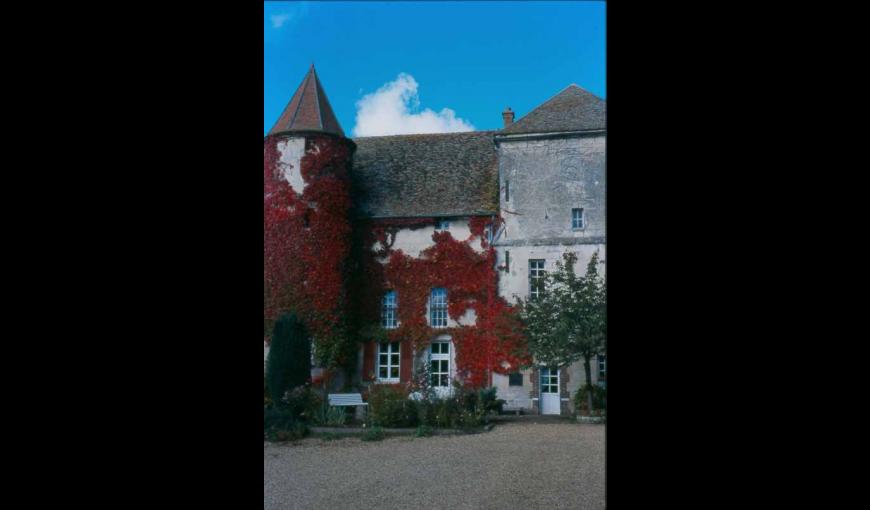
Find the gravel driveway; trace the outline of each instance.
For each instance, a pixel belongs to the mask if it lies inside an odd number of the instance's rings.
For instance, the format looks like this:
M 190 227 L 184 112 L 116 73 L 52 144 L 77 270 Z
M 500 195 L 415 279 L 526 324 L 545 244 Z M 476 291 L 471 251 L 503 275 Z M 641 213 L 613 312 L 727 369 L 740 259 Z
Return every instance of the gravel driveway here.
M 264 449 L 264 509 L 322 509 L 367 508 L 390 509 L 418 508 L 461 509 L 502 508 L 546 508 L 597 509 L 605 507 L 604 484 L 604 426 L 581 424 L 535 417 L 523 417 L 513 421 L 498 423 L 491 432 L 473 435 L 438 436 L 426 438 L 396 437 L 377 442 L 363 442 L 355 438 L 326 441 L 316 438 L 285 444 L 265 444 Z

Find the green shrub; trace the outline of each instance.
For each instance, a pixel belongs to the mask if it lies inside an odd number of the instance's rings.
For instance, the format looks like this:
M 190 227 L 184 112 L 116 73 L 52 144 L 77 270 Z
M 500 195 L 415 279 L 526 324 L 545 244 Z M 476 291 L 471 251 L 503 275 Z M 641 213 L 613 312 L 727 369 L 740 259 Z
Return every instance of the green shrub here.
M 285 407 L 272 407 L 268 408 L 264 407 L 264 433 L 267 438 L 272 441 L 283 441 L 299 439 L 303 437 L 308 433 L 308 429 L 305 423 L 297 419 L 290 410 Z
M 266 377 L 264 373 L 264 406 L 270 406 L 274 403 L 269 392 L 268 386 L 268 382 Z
M 368 396 L 369 412 L 369 418 L 374 425 L 385 427 L 416 427 L 419 420 L 417 402 L 407 399 L 407 393 L 400 387 L 389 385 L 373 385 L 370 389 Z
M 479 406 L 487 413 L 492 413 L 500 414 L 505 403 L 505 400 L 497 398 L 497 388 L 492 387 L 490 388 L 478 390 L 478 398 Z
M 291 389 L 304 385 L 310 381 L 310 342 L 304 327 L 294 314 L 283 314 L 275 322 L 266 365 L 266 376 L 269 393 L 275 400 Z
M 328 407 L 320 406 L 316 415 L 315 422 L 320 425 L 329 426 L 341 426 L 345 424 L 347 419 L 345 408 L 341 407 Z
M 432 435 L 433 431 L 431 427 L 427 425 L 421 425 L 416 428 L 415 435 L 417 437 L 428 437 Z
M 593 404 L 596 414 L 600 414 L 606 411 L 606 389 L 598 385 L 592 385 L 591 387 Z M 588 395 L 590 391 L 590 385 L 583 385 L 576 393 L 574 399 L 575 409 L 579 412 L 588 413 Z
M 382 428 L 376 426 L 369 429 L 361 436 L 361 440 L 366 441 L 379 441 L 385 439 L 385 434 Z
M 309 386 L 305 385 L 294 388 L 286 392 L 281 402 L 283 407 L 287 409 L 297 418 L 306 421 L 315 421 L 320 414 L 323 406 L 323 400 L 321 396 Z

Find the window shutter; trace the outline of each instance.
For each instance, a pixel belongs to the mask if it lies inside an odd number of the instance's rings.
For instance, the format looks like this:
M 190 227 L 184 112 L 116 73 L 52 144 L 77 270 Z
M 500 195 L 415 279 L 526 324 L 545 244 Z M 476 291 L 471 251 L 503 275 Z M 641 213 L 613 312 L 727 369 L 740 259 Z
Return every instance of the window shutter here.
M 364 343 L 363 362 L 363 368 L 362 379 L 366 381 L 370 381 L 374 380 L 373 376 L 375 371 L 374 366 L 376 345 L 374 341 L 369 341 Z

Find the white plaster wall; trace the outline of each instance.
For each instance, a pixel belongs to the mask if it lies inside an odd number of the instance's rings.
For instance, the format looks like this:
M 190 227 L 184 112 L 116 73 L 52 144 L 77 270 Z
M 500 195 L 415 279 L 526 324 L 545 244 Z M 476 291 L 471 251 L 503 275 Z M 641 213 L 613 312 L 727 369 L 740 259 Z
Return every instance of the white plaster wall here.
M 301 174 L 301 159 L 304 155 L 305 151 L 305 138 L 297 137 L 280 140 L 277 144 L 277 148 L 279 155 L 279 164 L 285 179 L 297 193 L 302 193 L 305 187 L 305 183 Z
M 497 397 L 506 400 L 505 406 L 511 408 L 519 407 L 520 408 L 532 408 L 532 402 L 529 394 L 533 387 L 530 378 L 531 370 L 523 370 L 519 372 L 523 375 L 523 386 L 509 386 L 509 376 L 498 374 L 493 374 L 493 384 L 497 389 Z
M 509 302 L 515 303 L 517 297 L 527 299 L 529 291 L 528 268 L 530 259 L 545 259 L 545 271 L 554 271 L 556 261 L 561 260 L 563 254 L 568 251 L 576 253 L 578 258 L 574 270 L 579 274 L 585 274 L 587 265 L 594 253 L 599 252 L 599 274 L 606 276 L 606 246 L 602 244 L 590 244 L 588 245 L 554 246 L 523 246 L 497 247 L 498 266 L 502 267 L 505 263 L 505 251 L 510 251 L 510 264 L 509 271 L 499 269 L 499 295 Z
M 396 251 L 400 249 L 407 255 L 418 259 L 422 251 L 434 245 L 432 235 L 436 232 L 434 223 L 433 225 L 421 228 L 413 229 L 400 229 L 396 234 L 392 249 Z M 459 241 L 464 241 L 470 237 L 471 233 L 469 228 L 468 219 L 464 218 L 450 221 L 449 231 L 453 238 Z M 479 252 L 482 251 L 479 242 L 475 241 L 470 244 Z

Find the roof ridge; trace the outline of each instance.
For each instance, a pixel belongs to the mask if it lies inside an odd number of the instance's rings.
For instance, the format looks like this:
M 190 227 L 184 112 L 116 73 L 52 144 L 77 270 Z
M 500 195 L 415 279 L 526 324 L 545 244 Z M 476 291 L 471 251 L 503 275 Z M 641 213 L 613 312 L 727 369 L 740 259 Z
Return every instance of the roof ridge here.
M 436 136 L 453 136 L 458 135 L 481 134 L 497 133 L 500 130 L 483 130 L 477 131 L 446 132 L 448 133 L 418 133 L 406 134 L 384 135 L 379 135 L 351 138 L 354 140 L 362 139 L 383 138 L 413 137 Z

